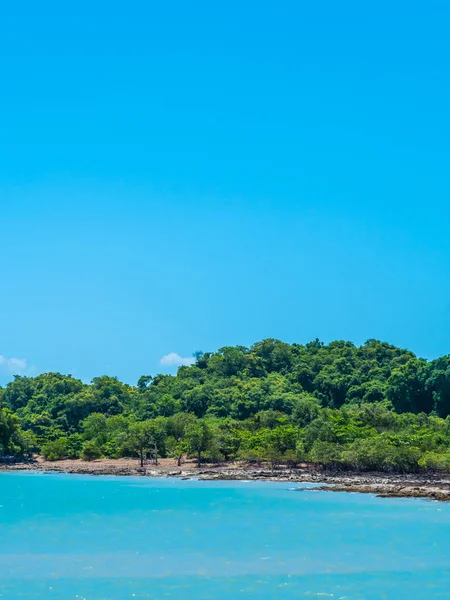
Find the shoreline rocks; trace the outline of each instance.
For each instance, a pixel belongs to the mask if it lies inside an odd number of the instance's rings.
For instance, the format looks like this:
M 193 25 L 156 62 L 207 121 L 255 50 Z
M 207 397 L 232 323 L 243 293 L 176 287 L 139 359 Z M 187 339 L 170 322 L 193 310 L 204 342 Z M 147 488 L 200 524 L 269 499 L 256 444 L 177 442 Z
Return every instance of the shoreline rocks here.
M 33 462 L 0 464 L 0 471 L 29 471 L 52 472 L 89 475 L 108 475 L 154 477 L 177 477 L 183 480 L 195 478 L 202 481 L 225 480 L 260 480 L 293 483 L 313 483 L 322 484 L 318 489 L 334 492 L 370 493 L 385 498 L 393 497 L 404 498 L 423 498 L 438 501 L 450 501 L 450 475 L 419 474 L 389 475 L 382 473 L 343 473 L 312 470 L 305 466 L 294 469 L 270 469 L 235 464 L 215 466 L 206 466 L 198 470 L 190 461 L 179 468 L 174 468 L 172 459 L 162 459 L 160 465 L 147 465 L 142 469 L 134 459 L 102 459 L 90 462 L 78 460 L 67 460 L 51 462 L 39 458 Z

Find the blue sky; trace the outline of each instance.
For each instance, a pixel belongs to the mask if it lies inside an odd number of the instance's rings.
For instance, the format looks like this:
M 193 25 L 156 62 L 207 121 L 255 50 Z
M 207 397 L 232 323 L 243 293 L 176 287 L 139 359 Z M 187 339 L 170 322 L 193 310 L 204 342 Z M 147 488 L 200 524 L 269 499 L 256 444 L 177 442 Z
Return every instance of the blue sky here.
M 193 352 L 276 337 L 288 341 L 347 339 L 360 343 L 372 337 L 390 341 L 428 358 L 450 352 L 450 123 L 449 6 L 447 2 L 302 2 L 183 2 L 36 2 L 18 0 L 0 9 L 0 204 L 2 263 L 0 306 L 0 384 L 9 380 L 13 373 L 69 372 L 85 380 L 106 373 L 134 383 L 142 373 L 173 372 L 173 352 L 187 361 Z

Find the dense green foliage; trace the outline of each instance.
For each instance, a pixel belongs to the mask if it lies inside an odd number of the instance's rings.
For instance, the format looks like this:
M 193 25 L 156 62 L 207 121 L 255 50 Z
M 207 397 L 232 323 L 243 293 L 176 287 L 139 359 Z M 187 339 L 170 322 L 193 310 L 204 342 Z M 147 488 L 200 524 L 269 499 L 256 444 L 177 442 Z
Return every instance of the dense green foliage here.
M 291 345 L 269 338 L 250 347 L 224 347 L 214 353 L 196 353 L 194 365 L 180 367 L 176 375 L 142 376 L 134 387 L 111 377 L 97 377 L 88 385 L 68 375 L 48 373 L 32 378 L 18 376 L 0 392 L 2 407 L 0 422 L 0 454 L 24 454 L 35 451 L 52 460 L 65 457 L 91 460 L 99 457 L 139 456 L 143 464 L 146 457 L 172 456 L 179 464 L 186 453 L 200 460 L 219 461 L 237 459 L 292 464 L 307 461 L 330 467 L 393 471 L 444 470 L 450 467 L 450 355 L 431 362 L 418 358 L 411 352 L 371 339 L 359 348 L 350 342 L 336 341 L 326 345 L 317 340 L 305 345 Z

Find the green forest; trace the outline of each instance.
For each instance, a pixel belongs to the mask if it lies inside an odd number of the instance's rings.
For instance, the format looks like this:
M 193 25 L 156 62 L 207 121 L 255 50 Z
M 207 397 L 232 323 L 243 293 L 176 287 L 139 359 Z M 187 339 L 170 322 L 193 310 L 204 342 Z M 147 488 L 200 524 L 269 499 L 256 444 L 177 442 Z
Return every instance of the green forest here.
M 417 357 L 411 352 L 373 339 L 358 347 L 351 342 L 337 341 L 326 344 L 316 340 L 304 345 L 284 343 L 274 339 L 266 339 L 249 347 L 224 347 L 213 353 L 196 352 L 192 366 L 181 366 L 175 375 L 142 376 L 134 387 L 109 376 L 95 377 L 89 385 L 71 376 L 50 372 L 33 377 L 17 376 L 0 391 L 0 457 L 24 457 L 39 454 L 50 460 L 73 458 L 91 460 L 102 457 L 135 457 L 142 461 L 171 456 L 178 466 L 187 455 L 201 462 L 245 461 L 276 466 L 313 463 L 329 469 L 377 470 L 389 472 L 450 471 L 450 355 L 429 361 Z

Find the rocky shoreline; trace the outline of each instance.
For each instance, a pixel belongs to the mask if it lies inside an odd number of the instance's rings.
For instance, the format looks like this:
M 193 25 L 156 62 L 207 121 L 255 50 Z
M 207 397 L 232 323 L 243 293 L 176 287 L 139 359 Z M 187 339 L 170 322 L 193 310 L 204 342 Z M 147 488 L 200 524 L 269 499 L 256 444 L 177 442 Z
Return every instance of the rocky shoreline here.
M 176 467 L 171 459 L 163 459 L 158 466 L 149 463 L 142 470 L 134 459 L 102 459 L 90 462 L 76 460 L 46 461 L 39 458 L 32 462 L 8 464 L 0 464 L 0 471 L 34 471 L 94 475 L 107 475 L 165 477 L 194 478 L 205 481 L 214 480 L 261 480 L 294 483 L 312 483 L 323 484 L 318 488 L 328 491 L 367 493 L 375 494 L 380 497 L 421 498 L 439 501 L 450 501 L 450 475 L 420 474 L 389 475 L 382 473 L 347 473 L 312 470 L 306 465 L 293 469 L 273 469 L 237 464 L 219 465 L 208 465 L 199 469 L 191 462 L 184 463 L 181 467 Z
M 284 472 L 278 472 L 250 468 L 252 469 L 236 469 L 220 471 L 210 470 L 203 471 L 198 474 L 199 479 L 205 480 L 234 479 L 282 481 L 297 483 L 313 483 L 322 484 L 317 489 L 333 492 L 371 493 L 384 498 L 392 497 L 405 498 L 423 498 L 441 501 L 450 501 L 450 478 L 410 475 L 390 475 L 374 473 L 363 474 L 359 473 L 348 473 L 344 475 L 335 473 L 320 473 L 308 471 L 288 470 Z

